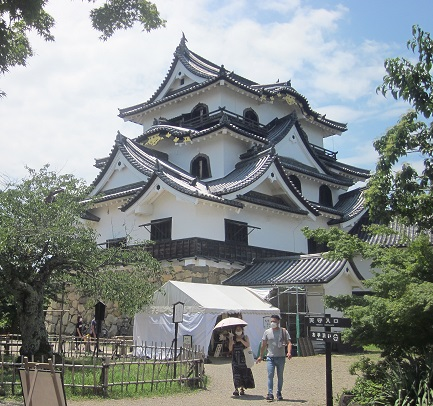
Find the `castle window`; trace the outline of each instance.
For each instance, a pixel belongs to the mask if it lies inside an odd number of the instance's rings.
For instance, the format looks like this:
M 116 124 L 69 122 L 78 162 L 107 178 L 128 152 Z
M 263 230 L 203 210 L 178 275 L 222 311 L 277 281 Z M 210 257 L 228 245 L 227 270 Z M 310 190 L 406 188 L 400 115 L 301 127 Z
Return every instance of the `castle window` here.
M 328 186 L 324 185 L 322 185 L 319 189 L 319 204 L 325 206 L 329 207 L 333 207 L 332 194 L 331 190 Z
M 301 194 L 302 192 L 302 186 L 300 181 L 298 177 L 294 175 L 289 175 L 289 178 L 293 184 L 297 189 Z
M 192 119 L 196 118 L 200 118 L 201 121 L 209 112 L 208 107 L 206 104 L 200 103 L 196 106 L 195 106 L 191 112 L 191 117 Z
M 314 254 L 330 251 L 325 243 L 320 243 L 316 241 L 312 238 L 311 238 L 309 239 L 308 240 L 308 254 Z
M 150 233 L 150 239 L 153 241 L 158 241 L 171 240 L 172 228 L 172 218 L 159 219 L 150 222 L 150 228 L 151 226 Z
M 236 221 L 225 219 L 225 241 L 234 243 L 243 244 L 248 244 L 248 227 L 247 223 Z
M 127 238 L 126 237 L 122 237 L 120 238 L 110 239 L 106 240 L 106 248 L 121 247 L 125 247 L 127 242 Z
M 244 120 L 247 124 L 254 127 L 255 125 L 256 127 L 259 122 L 258 116 L 257 114 L 253 109 L 250 108 L 246 109 L 245 109 L 243 114 Z
M 200 179 L 203 179 L 211 177 L 209 158 L 209 157 L 206 155 L 201 154 L 197 156 L 191 161 L 191 174 L 196 177 Z

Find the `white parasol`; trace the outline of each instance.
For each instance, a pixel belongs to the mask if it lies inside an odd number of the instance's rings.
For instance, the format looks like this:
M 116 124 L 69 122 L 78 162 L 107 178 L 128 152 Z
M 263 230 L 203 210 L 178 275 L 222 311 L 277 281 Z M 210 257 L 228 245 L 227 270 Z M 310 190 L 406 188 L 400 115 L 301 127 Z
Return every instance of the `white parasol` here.
M 214 330 L 218 329 L 231 327 L 238 326 L 247 326 L 247 323 L 243 320 L 239 318 L 233 317 L 229 317 L 224 319 L 223 319 L 218 323 L 215 325 Z

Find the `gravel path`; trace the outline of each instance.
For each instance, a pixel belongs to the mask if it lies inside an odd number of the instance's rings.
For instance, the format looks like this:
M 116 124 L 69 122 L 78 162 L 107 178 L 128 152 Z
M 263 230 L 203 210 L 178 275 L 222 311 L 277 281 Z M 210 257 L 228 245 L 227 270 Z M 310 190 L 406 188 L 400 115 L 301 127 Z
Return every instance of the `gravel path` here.
M 137 406 L 141 405 L 152 406 L 199 406 L 206 405 L 211 406 L 215 405 L 222 406 L 228 404 L 242 404 L 245 400 L 258 404 L 266 403 L 265 398 L 267 390 L 266 362 L 255 365 L 253 371 L 256 385 L 256 389 L 248 389 L 245 396 L 236 397 L 232 396 L 233 388 L 230 360 L 225 358 L 212 358 L 212 364 L 205 364 L 205 372 L 209 379 L 208 387 L 197 391 L 192 394 L 182 394 L 173 396 L 137 399 L 107 400 L 102 399 L 81 401 L 74 401 L 68 400 L 68 406 Z M 286 362 L 283 392 L 284 401 L 279 403 L 286 405 L 326 406 L 326 386 L 325 355 L 316 355 L 309 357 L 295 357 Z M 360 356 L 337 355 L 333 354 L 332 358 L 334 406 L 338 404 L 338 399 L 343 390 L 353 386 L 356 377 L 350 375 L 348 371 L 351 364 L 357 360 Z M 0 399 L 0 405 L 4 403 Z M 276 376 L 274 382 L 276 385 Z

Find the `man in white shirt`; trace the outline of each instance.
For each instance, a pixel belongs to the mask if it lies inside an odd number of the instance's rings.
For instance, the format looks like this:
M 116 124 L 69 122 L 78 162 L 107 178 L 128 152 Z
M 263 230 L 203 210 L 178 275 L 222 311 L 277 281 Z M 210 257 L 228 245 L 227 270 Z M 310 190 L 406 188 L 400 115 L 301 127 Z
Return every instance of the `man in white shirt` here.
M 257 359 L 257 363 L 261 362 L 263 358 L 265 350 L 267 350 L 268 393 L 266 398 L 269 402 L 274 400 L 273 389 L 273 382 L 276 368 L 277 374 L 277 400 L 283 400 L 282 394 L 283 376 L 286 356 L 290 361 L 292 347 L 290 335 L 286 329 L 280 327 L 280 315 L 271 315 L 271 328 L 267 329 L 263 334 L 260 355 Z M 286 353 L 286 346 L 287 348 L 287 356 Z

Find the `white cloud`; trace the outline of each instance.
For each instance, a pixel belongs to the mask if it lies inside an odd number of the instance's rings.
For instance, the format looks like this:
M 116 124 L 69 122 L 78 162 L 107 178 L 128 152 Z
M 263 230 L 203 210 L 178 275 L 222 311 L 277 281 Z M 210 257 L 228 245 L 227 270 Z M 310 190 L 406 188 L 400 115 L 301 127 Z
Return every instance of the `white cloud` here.
M 118 33 L 106 42 L 101 42 L 91 26 L 88 13 L 93 3 L 59 0 L 49 3 L 49 10 L 57 21 L 55 32 L 56 43 L 46 43 L 39 39 L 34 40 L 35 55 L 26 68 L 14 68 L 1 79 L 0 88 L 8 93 L 7 98 L 0 100 L 2 148 L 0 152 L 1 172 L 17 178 L 25 175 L 24 164 L 36 169 L 49 161 L 55 169 L 73 173 L 92 182 L 98 171 L 93 167 L 94 158 L 109 155 L 117 130 L 132 138 L 141 132 L 141 127 L 124 122 L 117 116 L 119 108 L 127 107 L 147 100 L 162 82 L 173 58 L 173 53 L 184 31 L 190 49 L 208 59 L 252 80 L 263 83 L 292 80 L 293 86 L 310 101 L 312 108 L 325 114 L 328 118 L 344 122 L 359 122 L 376 118 L 380 120 L 392 119 L 402 106 L 385 100 L 379 101 L 373 90 L 382 80 L 384 53 L 389 51 L 388 45 L 379 42 L 342 36 L 341 24 L 349 16 L 350 8 L 341 6 L 317 7 L 306 6 L 299 0 L 273 0 L 265 2 L 254 1 L 168 0 L 157 2 L 161 14 L 167 21 L 167 27 L 145 34 L 138 28 Z M 348 157 L 363 168 L 361 150 L 358 156 Z

